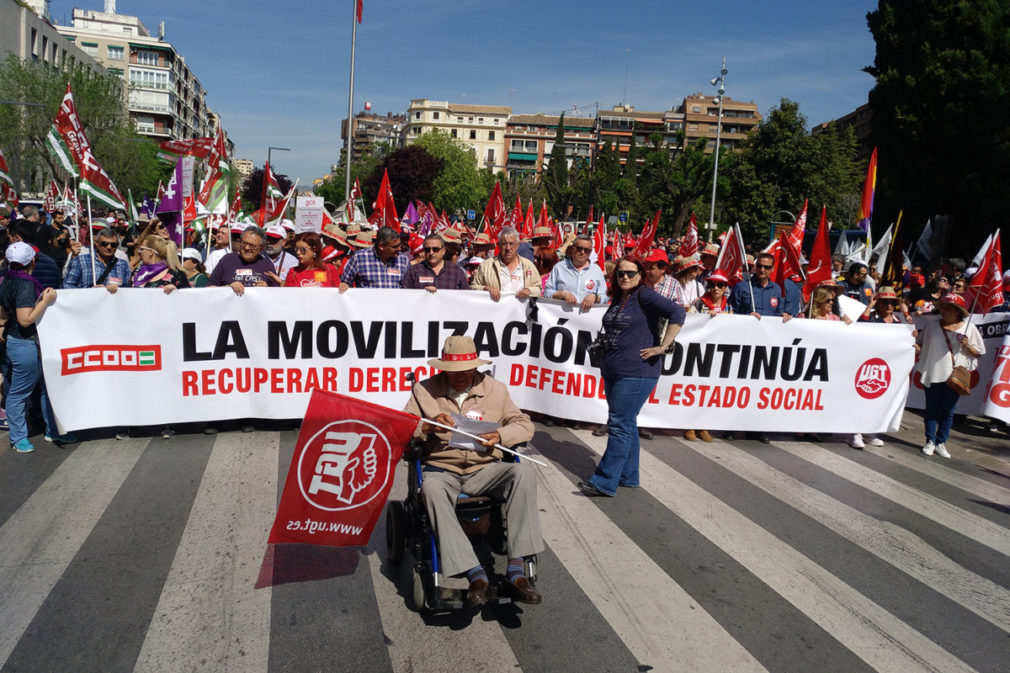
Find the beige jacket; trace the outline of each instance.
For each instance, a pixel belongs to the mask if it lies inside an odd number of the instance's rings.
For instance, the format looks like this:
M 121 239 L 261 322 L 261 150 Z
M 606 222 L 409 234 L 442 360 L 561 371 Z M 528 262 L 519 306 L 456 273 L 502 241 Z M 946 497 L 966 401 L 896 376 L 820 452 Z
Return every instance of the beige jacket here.
M 500 289 L 500 276 L 501 262 L 497 256 L 486 260 L 474 271 L 470 286 L 472 290 L 483 290 L 489 288 Z M 519 256 L 520 263 L 523 270 L 524 286 L 531 291 L 531 296 L 541 296 L 541 277 L 534 264 L 524 257 Z
M 534 427 L 530 418 L 517 407 L 510 398 L 507 387 L 489 375 L 477 373 L 474 383 L 460 408 L 450 396 L 447 377 L 442 373 L 414 385 L 410 399 L 405 408 L 405 412 L 430 419 L 442 412 L 466 415 L 468 411 L 480 416 L 479 420 L 498 422 L 502 446 L 510 447 L 529 441 L 533 437 Z M 447 447 L 450 432 L 440 429 L 428 436 L 420 434 L 420 424 L 414 436 L 425 440 L 425 456 L 423 463 L 461 474 L 473 472 L 490 463 L 501 459 L 502 451 L 495 449 L 488 454 Z

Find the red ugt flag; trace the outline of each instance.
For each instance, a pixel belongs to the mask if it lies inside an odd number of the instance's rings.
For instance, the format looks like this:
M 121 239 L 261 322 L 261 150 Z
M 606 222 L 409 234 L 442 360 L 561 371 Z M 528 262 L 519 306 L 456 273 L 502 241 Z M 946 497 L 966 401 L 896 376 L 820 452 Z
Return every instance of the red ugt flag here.
M 312 393 L 287 476 L 282 496 L 268 542 L 272 544 L 297 543 L 331 546 L 365 546 L 383 509 L 394 479 L 395 468 L 420 419 L 412 415 L 335 393 L 316 389 Z

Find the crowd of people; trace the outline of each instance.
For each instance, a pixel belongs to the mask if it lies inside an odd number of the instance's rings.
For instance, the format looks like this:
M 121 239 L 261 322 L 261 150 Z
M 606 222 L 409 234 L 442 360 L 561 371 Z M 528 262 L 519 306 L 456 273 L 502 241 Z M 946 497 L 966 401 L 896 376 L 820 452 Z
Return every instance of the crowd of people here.
M 112 294 L 123 288 L 157 288 L 168 294 L 180 288 L 229 287 L 239 296 L 249 287 L 304 287 L 416 289 L 432 292 L 462 289 L 485 291 L 495 303 L 507 296 L 552 298 L 586 310 L 605 304 L 604 333 L 612 335 L 602 363 L 607 398 L 627 400 L 627 408 L 611 408 L 607 426 L 594 431 L 617 447 L 585 487 L 609 495 L 620 485 L 635 483 L 637 439 L 652 437 L 648 429 L 636 427 L 639 393 L 658 377 L 661 351 L 671 344 L 686 313 L 751 315 L 759 319 L 808 319 L 906 324 L 916 315 L 936 316 L 916 337 L 922 351 L 917 366 L 927 391 L 926 454 L 943 455 L 957 396 L 931 387 L 943 386 L 955 368 L 974 369 L 985 348 L 975 326 L 958 318 L 971 312 L 968 270 L 956 263 L 928 270 L 912 265 L 900 287 L 882 285 L 875 265 L 834 258 L 834 276 L 805 297 L 799 275 L 778 283 L 772 278 L 776 260 L 769 252 L 757 252 L 740 273 L 717 272 L 718 244 L 702 245 L 696 255 L 678 256 L 679 240 L 659 238 L 649 252 L 613 259 L 616 242 L 608 241 L 602 265 L 590 234 L 569 234 L 559 246 L 552 228 L 536 227 L 527 241 L 513 227 L 503 227 L 494 239 L 463 224 L 421 236 L 410 227 L 328 226 L 321 232 L 297 232 L 288 219 L 266 226 L 223 224 L 205 235 L 189 227 L 181 250 L 163 221 L 142 216 L 134 224 L 116 213 L 71 221 L 61 212 L 46 213 L 27 205 L 14 220 L 0 217 L 0 248 L 6 251 L 0 295 L 7 349 L 3 360 L 6 420 L 15 451 L 30 452 L 25 414 L 33 389 L 51 441 L 74 441 L 72 435 L 57 435 L 39 369 L 28 366 L 30 348 L 39 349 L 33 325 L 61 289 L 102 287 Z M 840 295 L 861 302 L 866 310 L 855 318 L 840 307 Z M 713 441 L 708 429 L 685 429 L 685 440 Z M 856 449 L 882 440 L 856 433 L 846 439 Z M 942 335 L 950 335 L 947 357 L 937 356 Z M 1010 311 L 1010 271 L 1004 278 L 1008 300 L 1001 309 Z M 639 392 L 625 396 L 621 391 L 630 386 Z M 751 438 L 768 441 L 762 433 L 750 433 Z

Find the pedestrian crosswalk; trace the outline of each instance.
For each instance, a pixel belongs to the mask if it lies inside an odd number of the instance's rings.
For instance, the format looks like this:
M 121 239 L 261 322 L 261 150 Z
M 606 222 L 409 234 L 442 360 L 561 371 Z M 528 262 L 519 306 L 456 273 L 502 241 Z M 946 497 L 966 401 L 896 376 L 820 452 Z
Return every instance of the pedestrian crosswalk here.
M 499 605 L 475 614 L 421 615 L 412 610 L 410 567 L 387 564 L 381 525 L 363 550 L 265 544 L 297 435 L 290 431 L 88 441 L 64 450 L 47 445 L 29 456 L 0 451 L 0 673 L 19 671 L 387 671 L 410 673 L 457 671 L 980 671 L 1006 671 L 1010 651 L 1010 479 L 963 462 L 930 460 L 900 442 L 856 452 L 842 443 L 814 444 L 796 441 L 695 443 L 664 436 L 642 444 L 641 488 L 620 490 L 617 498 L 585 498 L 574 485 L 590 474 L 607 441 L 579 428 L 540 428 L 529 450 L 549 463 L 539 471 L 539 507 L 546 546 L 538 567 L 542 606 Z M 392 497 L 406 492 L 401 470 Z

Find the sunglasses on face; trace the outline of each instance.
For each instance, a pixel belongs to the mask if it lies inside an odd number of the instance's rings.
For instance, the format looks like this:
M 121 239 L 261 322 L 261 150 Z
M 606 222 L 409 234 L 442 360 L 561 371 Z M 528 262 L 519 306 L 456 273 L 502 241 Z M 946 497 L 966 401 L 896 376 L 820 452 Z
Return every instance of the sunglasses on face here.
M 723 289 L 727 287 L 727 284 L 723 283 L 709 283 L 708 286 L 710 288 L 721 288 Z
M 306 254 L 310 252 L 311 252 L 311 248 L 305 247 L 295 247 L 295 250 L 296 254 Z
M 444 247 L 423 247 L 422 250 L 426 253 L 438 252 L 444 249 Z
M 616 273 L 617 278 L 622 279 L 620 278 L 628 279 L 633 278 L 639 274 L 639 271 L 635 270 L 618 270 Z
M 164 224 L 160 224 L 155 227 L 156 230 L 165 230 L 167 229 L 165 225 Z
M 578 252 L 580 252 L 588 254 L 592 252 L 593 248 L 589 247 L 578 246 L 574 246 L 574 250 Z
M 97 244 L 98 246 L 107 248 L 116 249 L 119 247 L 119 243 L 114 241 L 98 241 Z M 141 249 L 146 249 L 145 247 Z
M 756 263 L 754 264 L 755 268 L 760 269 L 770 270 L 773 269 L 773 265 L 767 265 Z

